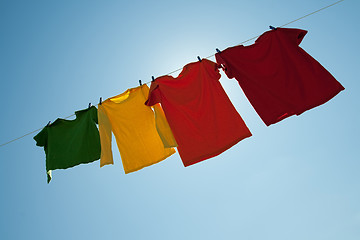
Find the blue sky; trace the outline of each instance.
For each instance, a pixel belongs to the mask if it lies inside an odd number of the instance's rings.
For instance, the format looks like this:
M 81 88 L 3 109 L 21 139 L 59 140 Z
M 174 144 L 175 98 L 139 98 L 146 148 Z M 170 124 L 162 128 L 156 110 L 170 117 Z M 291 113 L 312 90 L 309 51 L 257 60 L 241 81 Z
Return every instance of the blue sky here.
M 219 156 L 184 169 L 178 153 L 160 163 L 131 174 L 124 174 L 119 153 L 115 144 L 113 150 L 115 165 L 99 168 L 99 161 L 65 170 L 54 170 L 52 183 L 46 184 L 44 149 L 35 146 L 35 141 L 29 136 L 0 148 L 1 165 L 0 170 L 0 239 L 249 239 L 253 240 L 276 239 L 356 240 L 360 238 L 359 148 L 360 86 L 358 79 L 359 59 L 358 30 L 360 2 L 346 0 L 339 4 L 287 26 L 309 30 L 300 46 L 316 59 L 341 82 L 346 89 L 326 104 L 268 127 L 264 125 L 244 96 L 236 81 L 227 79 L 223 72 L 221 81 L 231 100 L 253 134 Z M 3 102 L 3 110 L 0 121 L 0 144 L 39 128 L 59 117 L 66 117 L 76 111 L 87 107 L 89 102 L 97 104 L 100 97 L 108 98 L 138 85 L 138 80 L 150 81 L 152 76 L 164 75 L 189 63 L 197 60 L 197 56 L 205 57 L 215 53 L 215 48 L 224 49 L 267 31 L 269 25 L 279 26 L 334 2 L 329 0 L 304 1 L 142 1 L 9 1 L 1 0 L 0 5 L 0 91 Z

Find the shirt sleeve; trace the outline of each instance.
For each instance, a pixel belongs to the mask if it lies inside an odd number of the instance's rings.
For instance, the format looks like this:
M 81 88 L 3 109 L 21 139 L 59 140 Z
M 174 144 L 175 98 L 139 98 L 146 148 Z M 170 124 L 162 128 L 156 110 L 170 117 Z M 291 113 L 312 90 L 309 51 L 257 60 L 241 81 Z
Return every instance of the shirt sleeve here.
M 113 164 L 113 157 L 111 148 L 112 146 L 112 131 L 111 124 L 108 118 L 102 105 L 98 105 L 98 119 L 99 131 L 101 148 L 100 167 L 105 166 L 103 165 Z
M 34 138 L 35 141 L 37 146 L 44 147 L 45 153 L 47 153 L 47 146 L 48 136 L 48 132 L 47 130 L 48 126 L 45 126 Z M 50 182 L 52 178 L 52 172 L 51 170 L 47 170 L 47 183 L 51 183 Z
M 292 42 L 297 45 L 299 45 L 300 44 L 307 33 L 307 31 L 305 30 L 300 29 L 284 28 L 280 28 L 272 31 L 277 31 L 279 30 Z
M 205 59 L 203 60 L 204 64 L 206 64 L 207 70 L 207 72 L 210 77 L 211 78 L 217 81 L 219 81 L 221 77 L 220 72 L 218 68 L 219 65 L 216 63 L 212 61 Z
M 155 125 L 159 136 L 162 141 L 165 148 L 168 148 L 177 147 L 177 144 L 174 137 L 166 118 L 166 117 L 160 104 L 156 102 L 152 107 L 155 117 Z M 145 99 L 148 99 L 149 93 L 149 89 L 147 85 L 142 85 L 141 87 L 142 93 Z
M 231 69 L 228 64 L 224 57 L 222 55 L 226 53 L 227 50 L 223 51 L 225 52 L 217 53 L 215 55 L 216 61 L 219 67 L 219 65 L 221 65 L 228 78 L 230 79 L 234 78 L 234 76 L 231 70 Z
M 155 104 L 153 107 L 155 115 L 155 123 L 157 131 L 163 143 L 165 148 L 168 148 L 177 147 L 177 143 L 174 137 L 171 129 L 168 123 L 164 113 L 160 105 L 161 104 Z
M 33 138 L 36 142 L 36 146 L 38 146 L 42 147 L 46 146 L 48 136 L 47 131 L 47 126 L 45 127 Z
M 150 90 L 148 95 L 148 99 L 146 100 L 145 105 L 150 106 L 152 106 L 158 103 L 161 103 L 161 97 L 159 88 L 158 84 L 156 81 L 156 80 L 151 83 Z

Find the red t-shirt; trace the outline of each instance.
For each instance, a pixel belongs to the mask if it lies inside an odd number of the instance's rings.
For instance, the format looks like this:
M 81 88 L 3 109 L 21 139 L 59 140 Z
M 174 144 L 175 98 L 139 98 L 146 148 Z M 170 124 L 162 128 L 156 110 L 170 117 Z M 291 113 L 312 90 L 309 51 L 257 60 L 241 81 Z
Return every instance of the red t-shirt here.
M 204 59 L 200 62 L 188 63 L 177 78 L 170 76 L 163 76 L 156 79 L 151 84 L 149 96 L 146 105 L 151 106 L 160 102 L 167 118 L 169 125 L 178 144 L 178 151 L 185 167 L 209 158 L 216 156 L 234 145 L 241 140 L 251 136 L 251 134 L 241 117 L 235 109 L 219 82 L 220 74 L 216 63 Z
M 307 31 L 299 29 L 277 28 L 278 29 L 266 32 L 259 37 L 252 46 L 239 46 L 231 47 L 221 52 L 216 54 L 217 63 L 224 65 L 226 74 L 230 78 L 235 77 L 250 102 L 258 114 L 264 122 L 268 126 L 294 114 L 299 115 L 305 111 L 320 105 L 328 101 L 345 88 L 324 68 L 324 67 L 301 48 L 298 46 L 301 42 Z

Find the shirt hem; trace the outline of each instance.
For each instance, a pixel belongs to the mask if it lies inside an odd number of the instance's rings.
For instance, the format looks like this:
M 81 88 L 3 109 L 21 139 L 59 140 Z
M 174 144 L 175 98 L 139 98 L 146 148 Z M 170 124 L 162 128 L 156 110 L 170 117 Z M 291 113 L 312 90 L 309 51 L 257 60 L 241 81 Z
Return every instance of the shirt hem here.
M 241 137 L 235 140 L 229 144 L 225 147 L 218 149 L 218 150 L 208 154 L 203 155 L 199 157 L 192 159 L 194 160 L 184 162 L 183 160 L 184 167 L 187 167 L 195 164 L 200 162 L 211 158 L 219 155 L 232 147 L 242 140 L 248 138 L 252 136 L 252 135 L 249 131 L 249 134 Z
M 285 119 L 294 115 L 296 115 L 298 116 L 305 112 L 314 108 L 322 105 L 334 98 L 334 97 L 342 91 L 346 89 L 342 87 L 342 88 L 337 89 L 337 90 L 332 92 L 332 93 L 327 95 L 327 97 L 322 100 L 312 104 L 304 107 L 295 111 L 294 113 L 290 113 L 286 115 L 286 112 L 285 114 L 270 121 L 265 122 L 263 119 L 263 122 L 268 126 L 275 124 Z
M 130 170 L 125 170 L 124 168 L 125 174 L 126 174 L 137 171 L 146 167 L 153 165 L 162 161 L 169 157 L 175 153 L 176 153 L 175 149 L 172 149 L 171 153 L 170 153 L 166 155 L 162 158 L 158 160 L 151 163 L 147 164 L 141 166 Z

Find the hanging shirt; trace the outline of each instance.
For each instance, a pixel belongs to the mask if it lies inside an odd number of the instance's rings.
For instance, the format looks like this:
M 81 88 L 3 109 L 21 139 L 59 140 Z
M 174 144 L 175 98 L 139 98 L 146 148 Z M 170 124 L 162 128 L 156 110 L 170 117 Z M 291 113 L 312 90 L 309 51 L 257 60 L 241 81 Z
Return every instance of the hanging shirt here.
M 268 126 L 277 122 L 294 114 L 299 115 L 305 111 L 320 105 L 328 101 L 345 88 L 324 68 L 324 67 L 301 48 L 299 46 L 307 31 L 299 29 L 277 28 L 278 29 L 266 32 L 257 39 L 253 45 L 247 46 L 239 46 L 231 47 L 221 52 L 216 54 L 216 60 L 218 64 L 224 65 L 226 74 L 230 78 L 235 77 L 250 102 L 258 114 L 264 122 Z
M 144 105 L 149 93 L 149 89 L 147 85 L 142 85 L 140 87 L 129 89 L 123 93 L 114 97 L 108 99 L 98 106 L 99 129 L 101 142 L 101 156 L 100 165 L 101 167 L 108 164 L 113 164 L 113 158 L 111 148 L 112 131 L 114 133 L 121 157 L 125 173 L 133 172 L 145 167 L 161 161 L 176 152 L 172 147 L 176 147 L 177 145 L 167 122 L 164 114 L 159 104 L 153 107 L 154 111 L 149 107 Z
M 146 103 L 149 107 L 157 103 L 161 103 L 170 126 L 173 131 L 175 139 L 178 144 L 178 151 L 185 167 L 217 155 L 221 153 L 245 138 L 251 136 L 250 132 L 242 119 L 235 109 L 219 82 L 220 74 L 216 63 L 204 59 L 200 62 L 188 63 L 177 78 L 170 76 L 161 76 L 151 83 L 149 98 Z
M 43 128 L 34 138 L 37 146 L 43 146 L 46 156 L 46 168 L 48 176 L 48 183 L 51 181 L 51 170 L 69 168 L 84 163 L 89 163 L 99 159 L 101 150 L 100 145 L 99 131 L 96 125 L 98 120 L 97 117 L 97 108 L 93 106 L 87 109 L 75 112 L 77 118 L 73 120 L 58 119 L 51 124 Z

